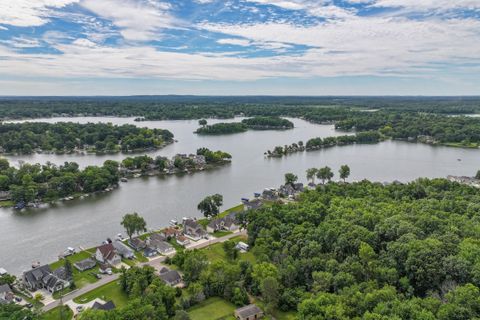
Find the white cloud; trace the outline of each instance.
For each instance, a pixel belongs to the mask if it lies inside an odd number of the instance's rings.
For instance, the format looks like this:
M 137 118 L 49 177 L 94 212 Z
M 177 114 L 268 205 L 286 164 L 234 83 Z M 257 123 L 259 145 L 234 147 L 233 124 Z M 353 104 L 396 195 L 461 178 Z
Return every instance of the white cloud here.
M 480 9 L 480 0 L 376 0 L 373 6 L 382 7 L 390 7 L 405 8 L 413 10 L 422 11 L 434 10 L 445 11 L 455 9 L 465 9 L 476 10 Z
M 94 13 L 106 19 L 111 20 L 114 25 L 120 29 L 120 33 L 126 40 L 137 41 L 157 40 L 161 38 L 160 30 L 171 27 L 179 23 L 175 18 L 171 16 L 169 12 L 170 6 L 168 3 L 153 0 L 145 1 L 123 0 L 83 0 L 81 5 Z
M 284 9 L 291 10 L 303 10 L 307 12 L 311 15 L 326 18 L 343 18 L 351 16 L 355 12 L 351 9 L 347 9 L 336 6 L 331 4 L 331 1 L 327 0 L 243 0 L 249 2 L 266 5 L 271 5 L 279 7 Z
M 39 26 L 48 23 L 52 10 L 65 7 L 66 6 L 77 2 L 80 0 L 2 0 L 0 3 L 0 24 L 12 25 L 20 27 Z
M 252 44 L 251 41 L 245 39 L 241 39 L 230 38 L 226 39 L 221 39 L 217 40 L 217 43 L 222 44 L 229 45 L 246 46 L 244 47 L 249 46 Z

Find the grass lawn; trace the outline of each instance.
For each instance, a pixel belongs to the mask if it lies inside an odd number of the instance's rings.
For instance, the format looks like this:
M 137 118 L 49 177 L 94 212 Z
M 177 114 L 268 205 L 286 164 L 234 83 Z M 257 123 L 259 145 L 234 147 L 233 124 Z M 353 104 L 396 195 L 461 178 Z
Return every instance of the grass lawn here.
M 0 207 L 12 207 L 16 204 L 14 202 L 9 200 L 4 200 L 6 201 L 0 201 Z
M 213 297 L 215 298 L 210 298 L 197 305 L 196 305 L 188 310 L 188 313 L 191 319 L 192 320 L 233 320 L 235 319 L 233 315 L 236 308 L 234 305 L 218 297 Z
M 76 288 L 80 288 L 90 283 L 94 283 L 99 280 L 93 275 L 98 273 L 98 267 L 88 270 L 81 272 L 74 267 L 73 264 L 77 262 L 91 257 L 92 254 L 91 251 L 82 251 L 66 258 L 72 263 L 73 270 L 73 277 L 76 287 Z M 60 260 L 50 264 L 51 269 L 55 270 L 64 265 L 64 259 Z M 58 298 L 73 290 L 69 288 L 60 291 L 53 294 L 54 298 Z
M 47 312 L 42 315 L 41 320 L 69 320 L 73 318 L 73 311 L 67 306 L 63 306 L 63 318 L 61 312 L 62 311 L 62 307 L 57 307 Z
M 227 259 L 225 253 L 223 249 L 223 243 L 217 243 L 202 249 L 200 250 L 205 253 L 209 261 L 223 260 L 226 261 Z M 247 252 L 245 253 L 239 253 L 239 259 L 248 261 L 253 264 L 257 262 L 252 252 Z M 241 241 L 246 241 L 246 238 L 243 236 L 239 236 L 231 239 L 233 241 L 237 243 Z
M 217 231 L 213 233 L 213 236 L 217 238 L 218 238 L 234 233 L 230 231 Z
M 118 281 L 114 281 L 78 297 L 74 299 L 74 302 L 83 304 L 91 301 L 97 298 L 107 301 L 112 300 L 117 307 L 122 307 L 126 305 L 128 301 L 128 297 L 126 293 L 122 289 L 120 284 Z

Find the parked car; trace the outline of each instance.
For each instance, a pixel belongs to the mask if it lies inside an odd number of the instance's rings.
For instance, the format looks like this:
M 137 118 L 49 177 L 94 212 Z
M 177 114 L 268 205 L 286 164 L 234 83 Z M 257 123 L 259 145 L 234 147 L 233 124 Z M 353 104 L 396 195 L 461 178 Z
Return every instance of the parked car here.
M 23 299 L 20 297 L 17 296 L 14 298 L 16 302 L 21 302 Z
M 33 306 L 33 304 L 29 303 L 25 305 L 27 308 L 32 308 Z
M 84 308 L 82 307 L 84 306 L 77 306 L 76 309 L 77 312 L 82 312 Z

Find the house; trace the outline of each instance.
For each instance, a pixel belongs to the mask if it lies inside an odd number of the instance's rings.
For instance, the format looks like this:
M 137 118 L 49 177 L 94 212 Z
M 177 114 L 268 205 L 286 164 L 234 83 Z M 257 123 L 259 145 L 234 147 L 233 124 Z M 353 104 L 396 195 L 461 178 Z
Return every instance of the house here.
M 113 266 L 117 265 L 121 263 L 121 257 L 117 254 L 115 249 L 112 243 L 108 243 L 101 246 L 97 247 L 96 254 L 96 260 L 100 262 L 100 263 L 107 264 L 111 266 Z
M 156 249 L 157 252 L 163 255 L 167 255 L 175 252 L 175 251 L 174 247 L 167 242 L 163 240 L 159 240 L 158 238 L 153 238 L 153 240 L 152 237 L 147 241 L 149 246 L 150 247 Z
M 185 218 L 183 222 L 183 234 L 190 239 L 194 241 L 197 241 L 203 238 L 207 235 L 205 231 L 194 219 L 186 218 Z
M 146 248 L 146 244 L 144 241 L 137 237 L 138 238 L 133 238 L 128 240 L 128 244 L 136 251 L 138 251 L 142 250 Z
M 235 248 L 241 251 L 248 251 L 249 249 L 249 245 L 245 243 L 240 241 L 241 242 L 238 242 Z
M 238 230 L 240 227 L 237 222 L 236 215 L 237 217 L 238 212 L 233 212 L 225 216 L 225 217 L 213 220 L 207 225 L 207 232 L 212 233 L 214 232 L 223 230 L 228 231 L 233 231 L 231 232 Z
M 268 189 L 264 189 L 262 193 L 262 198 L 266 200 L 273 201 L 278 199 L 278 195 L 275 189 L 271 188 L 266 188 Z
M 181 283 L 182 281 L 181 275 L 175 270 L 168 270 L 167 268 L 168 271 L 161 272 L 159 276 L 161 280 L 165 282 L 166 284 L 171 286 L 175 286 Z
M 109 301 L 104 304 L 102 304 L 96 301 L 92 306 L 92 309 L 98 310 L 109 311 L 115 309 L 116 307 L 113 301 Z
M 96 266 L 96 262 L 92 259 L 90 258 L 88 258 L 74 263 L 74 267 L 81 272 L 94 268 Z
M 45 289 L 52 293 L 59 291 L 68 286 L 68 282 L 59 278 L 55 275 L 52 272 L 49 265 L 43 265 L 30 270 L 23 273 L 23 283 L 26 288 L 31 291 L 35 291 L 41 289 Z
M 244 209 L 247 210 L 253 210 L 258 209 L 263 206 L 263 202 L 259 199 L 255 199 L 248 201 L 244 202 Z
M 121 241 L 120 240 L 116 240 L 112 243 L 115 249 L 120 256 L 125 259 L 134 259 L 135 257 L 135 255 L 132 249 L 130 248 Z
M 179 245 L 184 246 L 188 245 L 189 243 L 190 245 L 190 240 L 184 236 L 180 236 L 182 235 L 178 236 L 177 235 L 176 241 Z
M 165 235 L 161 233 L 154 233 L 150 235 L 148 239 L 150 240 L 161 241 L 166 241 L 167 239 Z
M 169 227 L 169 228 L 164 229 L 161 234 L 167 239 L 169 240 L 178 236 L 181 234 L 181 231 L 173 227 Z
M 2 284 L 4 285 L 0 285 L 0 305 L 10 303 L 14 301 L 14 294 L 12 290 L 8 284 Z
M 67 281 L 65 282 L 69 282 L 72 280 L 72 276 L 71 274 L 69 275 L 67 274 L 66 269 L 64 266 L 62 266 L 53 271 L 53 275 L 62 280 Z
M 0 201 L 12 200 L 11 199 L 11 195 L 10 191 L 0 191 Z
M 258 319 L 262 318 L 264 314 L 262 310 L 257 306 L 254 304 L 250 304 L 250 305 L 239 308 L 235 310 L 234 314 L 236 319 L 239 320 L 251 320 Z
M 156 249 L 151 247 L 146 247 L 144 250 L 143 255 L 148 258 L 150 258 L 156 256 L 158 253 Z

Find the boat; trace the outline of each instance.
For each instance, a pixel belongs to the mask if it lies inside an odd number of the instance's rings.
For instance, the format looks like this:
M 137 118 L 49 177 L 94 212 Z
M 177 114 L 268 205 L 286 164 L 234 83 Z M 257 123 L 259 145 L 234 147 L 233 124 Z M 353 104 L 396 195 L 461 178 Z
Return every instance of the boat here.
M 133 174 L 135 175 L 132 177 L 137 178 L 141 177 L 141 174 L 137 174 L 139 173 L 135 174 Z
M 120 233 L 118 233 L 116 237 L 117 240 L 123 241 L 124 239 L 123 235 Z
M 7 274 L 8 273 L 6 269 L 0 267 L 0 276 L 3 276 Z
M 21 201 L 17 203 L 14 207 L 14 209 L 19 210 L 24 209 L 26 206 L 25 202 Z
M 122 182 L 128 182 L 128 179 L 124 177 L 119 180 Z
M 175 226 L 178 225 L 178 221 L 174 219 L 172 219 L 171 221 L 170 219 L 170 224 L 171 226 Z

